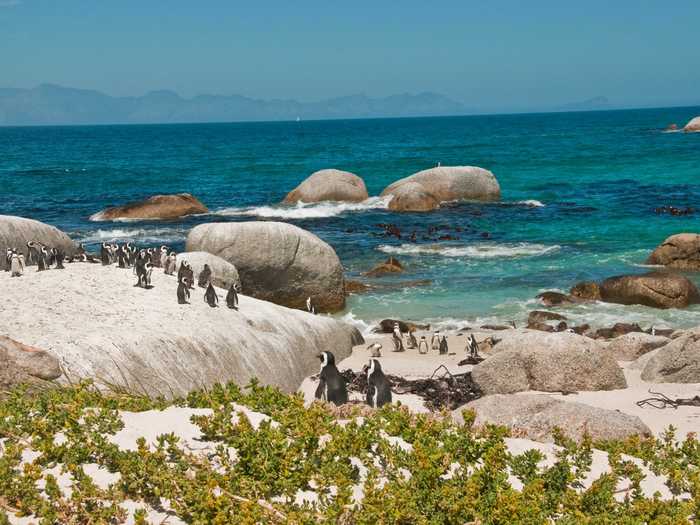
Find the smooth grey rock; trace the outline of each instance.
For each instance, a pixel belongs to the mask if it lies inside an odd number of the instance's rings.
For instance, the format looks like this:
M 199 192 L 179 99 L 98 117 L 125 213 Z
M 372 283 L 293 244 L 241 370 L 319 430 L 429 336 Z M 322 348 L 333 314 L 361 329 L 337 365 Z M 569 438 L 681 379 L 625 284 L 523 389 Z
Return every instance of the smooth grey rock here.
M 5 262 L 4 257 L 7 248 L 17 249 L 24 254 L 26 262 L 28 256 L 26 244 L 29 241 L 39 242 L 49 247 L 62 249 L 67 257 L 75 252 L 77 247 L 67 234 L 52 226 L 35 220 L 14 216 L 0 215 L 0 268 L 4 269 Z
M 196 283 L 196 281 L 205 264 L 208 264 L 212 272 L 212 281 L 215 286 L 228 290 L 233 283 L 240 289 L 241 284 L 239 275 L 235 266 L 222 258 L 207 252 L 184 252 L 177 255 L 177 269 L 182 261 L 187 261 L 192 267 Z
M 641 377 L 644 381 L 660 383 L 700 383 L 700 334 L 696 331 L 689 331 L 686 335 L 679 337 L 657 351 L 648 361 L 642 372 Z
M 440 201 L 421 184 L 416 182 L 407 182 L 384 194 L 384 196 L 391 195 L 392 198 L 388 205 L 389 210 L 401 212 L 422 212 L 435 210 L 440 207 Z
M 314 173 L 306 179 L 286 196 L 283 202 L 288 203 L 295 203 L 301 201 L 305 203 L 310 203 L 326 201 L 361 202 L 369 198 L 364 181 L 358 176 L 352 173 L 335 169 L 324 169 Z
M 608 349 L 618 361 L 634 361 L 644 354 L 668 344 L 670 340 L 664 337 L 651 335 L 643 332 L 632 332 L 612 339 L 608 344 Z
M 445 166 L 424 170 L 390 184 L 382 193 L 382 196 L 392 195 L 400 186 L 409 183 L 419 183 L 427 193 L 431 194 L 440 202 L 459 200 L 496 201 L 500 199 L 500 186 L 493 173 L 482 168 L 470 166 Z
M 700 303 L 700 293 L 694 284 L 686 277 L 675 273 L 657 272 L 652 272 L 641 275 L 627 275 L 614 277 L 607 279 L 600 284 L 601 299 L 605 302 L 628 305 L 642 305 L 661 309 L 676 308 L 684 308 L 690 305 Z
M 94 214 L 89 218 L 93 221 L 103 221 L 125 219 L 174 219 L 189 215 L 207 213 L 209 209 L 195 197 L 187 193 L 171 195 L 158 195 L 152 196 L 142 201 L 135 202 L 120 206 L 111 207 Z

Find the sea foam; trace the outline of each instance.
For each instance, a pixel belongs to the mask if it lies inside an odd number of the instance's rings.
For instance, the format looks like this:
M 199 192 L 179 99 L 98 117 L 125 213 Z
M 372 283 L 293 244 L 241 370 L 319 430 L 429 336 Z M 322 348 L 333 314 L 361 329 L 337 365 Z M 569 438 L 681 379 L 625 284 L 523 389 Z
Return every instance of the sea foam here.
M 266 218 L 295 219 L 313 219 L 334 217 L 344 213 L 386 209 L 391 197 L 372 197 L 362 202 L 356 203 L 334 202 L 306 203 L 300 202 L 294 205 L 259 206 L 239 208 L 233 207 L 221 209 L 213 212 L 214 215 L 229 216 L 250 216 Z
M 506 244 L 485 243 L 466 246 L 442 245 L 436 244 L 428 245 L 408 244 L 404 243 L 398 246 L 386 245 L 380 245 L 377 249 L 387 254 L 404 255 L 435 255 L 449 257 L 460 257 L 478 259 L 507 258 L 542 256 L 560 250 L 560 245 L 545 246 L 547 245 L 526 243 Z

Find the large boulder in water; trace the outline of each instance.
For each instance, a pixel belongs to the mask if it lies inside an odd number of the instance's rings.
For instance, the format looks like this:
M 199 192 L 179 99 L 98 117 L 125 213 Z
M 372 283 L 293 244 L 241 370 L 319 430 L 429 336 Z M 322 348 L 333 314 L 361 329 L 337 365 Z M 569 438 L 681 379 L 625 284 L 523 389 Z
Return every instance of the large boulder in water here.
M 93 379 L 97 384 L 143 394 L 171 397 L 183 396 L 193 390 L 231 381 L 243 386 L 256 377 L 264 384 L 275 385 L 288 392 L 296 391 L 304 379 L 318 371 L 319 362 L 316 356 L 323 351 L 332 351 L 339 361 L 350 355 L 352 347 L 364 341 L 355 327 L 327 316 L 318 316 L 240 295 L 239 310 L 227 309 L 225 301 L 226 290 L 217 289 L 220 300 L 219 308 L 213 308 L 203 301 L 204 290 L 193 289 L 190 304 L 180 305 L 176 299 L 177 277 L 154 271 L 151 289 L 135 287 L 133 273 L 110 266 L 71 264 L 62 271 L 49 271 L 32 274 L 31 278 L 14 279 L 0 271 L 0 286 L 3 290 L 3 311 L 0 317 L 0 333 L 51 353 L 59 359 L 66 374 L 66 380 Z
M 675 269 L 696 271 L 700 270 L 700 235 L 689 233 L 683 233 L 671 236 L 655 249 L 647 260 L 647 264 L 660 265 Z
M 688 122 L 683 129 L 687 132 L 699 132 L 700 130 L 700 116 L 696 117 L 695 117 Z
M 403 212 L 420 212 L 431 211 L 439 208 L 440 204 L 439 200 L 432 194 L 426 190 L 422 184 L 415 182 L 408 182 L 399 186 L 386 195 L 392 195 L 392 198 L 388 205 L 389 210 Z
M 221 257 L 236 266 L 241 279 L 241 284 L 246 293 L 257 298 L 294 308 L 306 308 L 306 299 L 310 296 L 317 311 L 340 311 L 345 305 L 343 269 L 340 260 L 332 247 L 311 233 L 290 224 L 277 222 L 243 222 L 239 223 L 210 223 L 197 226 L 187 236 L 186 251 L 205 251 Z
M 239 275 L 235 266 L 222 258 L 207 252 L 186 252 L 177 254 L 177 269 L 182 261 L 186 261 L 191 265 L 196 282 L 206 263 L 212 271 L 212 283 L 216 286 L 228 290 L 232 284 L 237 286 L 240 291 L 241 284 Z
M 306 179 L 296 188 L 287 194 L 283 202 L 290 203 L 303 202 L 307 203 L 327 201 L 360 202 L 368 199 L 368 193 L 363 179 L 352 173 L 335 169 L 324 169 L 314 173 Z
M 427 169 L 393 183 L 382 192 L 382 196 L 393 195 L 400 186 L 410 183 L 420 184 L 426 192 L 432 195 L 440 202 L 460 200 L 491 201 L 496 201 L 500 199 L 500 186 L 493 173 L 482 168 L 469 166 L 449 166 Z
M 700 293 L 694 284 L 684 276 L 677 274 L 662 272 L 653 272 L 641 275 L 627 275 L 614 277 L 607 279 L 600 284 L 601 301 L 611 303 L 629 305 L 642 305 L 661 309 L 676 308 L 684 308 L 700 302 Z
M 654 354 L 646 363 L 641 376 L 644 381 L 656 383 L 700 383 L 700 331 L 689 331 L 689 332 L 657 350 Z
M 110 207 L 91 216 L 89 220 L 102 221 L 126 219 L 173 219 L 195 214 L 207 213 L 209 209 L 191 194 L 184 193 L 172 195 L 158 195 L 150 197 L 142 201 L 127 204 L 122 206 Z
M 31 241 L 39 242 L 49 247 L 62 249 L 68 257 L 76 251 L 76 245 L 66 234 L 54 227 L 35 220 L 14 216 L 0 215 L 0 268 L 4 269 L 6 248 L 10 248 L 18 250 L 28 257 L 26 242 Z
M 514 435 L 544 442 L 554 442 L 555 427 L 560 429 L 565 436 L 578 442 L 582 441 L 585 435 L 590 436 L 594 441 L 621 440 L 637 435 L 651 437 L 651 430 L 636 416 L 625 414 L 616 410 L 608 410 L 579 403 L 560 400 L 541 394 L 517 394 L 515 395 L 490 395 L 471 402 L 453 412 L 453 416 L 457 422 L 463 423 L 462 410 L 467 409 L 474 410 L 476 414 L 475 425 L 480 426 L 491 424 L 509 427 Z
M 539 331 L 513 330 L 502 333 L 501 340 L 493 348 L 494 354 L 472 369 L 472 378 L 474 382 L 484 394 L 508 394 L 522 391 L 535 390 L 553 392 L 570 392 L 582 390 L 611 390 L 627 387 L 623 372 L 611 354 L 597 341 L 572 333 L 551 333 Z

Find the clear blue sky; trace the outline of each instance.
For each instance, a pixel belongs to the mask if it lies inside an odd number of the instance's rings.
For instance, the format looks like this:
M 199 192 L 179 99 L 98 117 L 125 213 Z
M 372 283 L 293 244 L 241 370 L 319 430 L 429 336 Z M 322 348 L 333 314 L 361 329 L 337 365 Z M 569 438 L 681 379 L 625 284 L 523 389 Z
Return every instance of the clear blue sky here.
M 262 98 L 294 98 L 304 101 L 357 93 L 379 96 L 405 92 L 436 91 L 475 107 L 486 109 L 532 108 L 562 104 L 605 94 L 616 106 L 700 103 L 700 51 L 697 44 L 697 28 L 700 21 L 700 0 L 648 1 L 536 1 L 368 1 L 264 1 L 0 0 L 0 87 L 32 87 L 45 82 L 99 90 L 112 95 L 139 95 L 154 89 L 171 89 L 186 97 L 203 93 L 244 95 Z

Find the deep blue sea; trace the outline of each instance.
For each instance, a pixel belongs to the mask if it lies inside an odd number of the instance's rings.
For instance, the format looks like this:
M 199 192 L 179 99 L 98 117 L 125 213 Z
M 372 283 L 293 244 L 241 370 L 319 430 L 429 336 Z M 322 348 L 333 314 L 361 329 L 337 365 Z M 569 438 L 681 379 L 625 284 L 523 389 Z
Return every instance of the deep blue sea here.
M 402 119 L 177 125 L 0 128 L 0 213 L 30 217 L 56 225 L 87 246 L 111 239 L 182 247 L 188 230 L 198 223 L 214 221 L 276 220 L 290 222 L 315 233 L 335 248 L 352 280 L 393 253 L 408 269 L 403 275 L 383 280 L 390 285 L 349 299 L 347 310 L 339 315 L 365 323 L 386 317 L 431 321 L 451 325 L 525 319 L 527 312 L 536 307 L 534 296 L 545 289 L 566 290 L 578 281 L 648 271 L 643 262 L 654 247 L 672 233 L 700 231 L 700 134 L 662 132 L 671 121 L 682 125 L 700 112 L 698 107 L 596 112 Z M 502 186 L 501 204 L 458 203 L 429 214 L 394 214 L 385 209 L 386 203 L 377 198 L 360 205 L 278 206 L 284 195 L 315 170 L 332 167 L 352 171 L 365 179 L 371 195 L 378 195 L 387 184 L 438 163 L 444 165 L 473 165 L 492 170 Z M 106 206 L 127 203 L 156 193 L 191 192 L 210 207 L 211 214 L 172 222 L 91 222 L 88 217 Z M 601 325 L 621 320 L 677 326 L 700 325 L 700 307 L 679 312 L 596 304 L 571 308 L 564 312 L 574 319 Z M 421 239 L 430 226 L 460 227 L 459 240 L 440 242 Z M 405 234 L 417 230 L 418 243 L 381 236 L 380 223 L 395 223 Z M 658 215 L 654 209 L 666 205 L 699 209 L 693 216 Z M 430 279 L 429 286 L 410 286 L 411 281 Z M 698 283 L 700 275 L 689 275 Z

